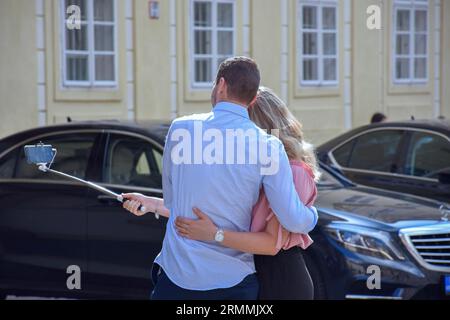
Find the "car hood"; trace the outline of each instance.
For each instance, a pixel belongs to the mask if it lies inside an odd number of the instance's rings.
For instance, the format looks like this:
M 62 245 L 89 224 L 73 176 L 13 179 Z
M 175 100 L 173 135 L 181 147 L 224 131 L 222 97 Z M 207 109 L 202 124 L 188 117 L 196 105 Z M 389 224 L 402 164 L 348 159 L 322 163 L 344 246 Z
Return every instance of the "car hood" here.
M 439 202 L 422 198 L 374 188 L 355 186 L 357 187 L 339 188 L 319 188 L 318 199 L 317 197 L 316 206 L 319 210 L 342 220 L 349 220 L 361 218 L 376 223 L 386 224 L 396 228 L 412 227 L 429 225 L 443 222 L 442 218 L 445 215 L 439 210 L 440 204 Z

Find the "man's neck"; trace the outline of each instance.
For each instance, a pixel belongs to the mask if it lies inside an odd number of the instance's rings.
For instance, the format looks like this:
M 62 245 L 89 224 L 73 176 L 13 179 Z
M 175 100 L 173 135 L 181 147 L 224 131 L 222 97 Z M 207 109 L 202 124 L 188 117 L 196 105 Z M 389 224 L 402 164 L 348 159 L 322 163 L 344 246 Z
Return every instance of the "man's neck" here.
M 246 109 L 248 109 L 248 106 L 244 104 L 241 102 L 234 100 L 228 99 L 226 100 L 221 100 L 217 101 L 216 105 L 222 102 L 235 104 L 242 107 Z

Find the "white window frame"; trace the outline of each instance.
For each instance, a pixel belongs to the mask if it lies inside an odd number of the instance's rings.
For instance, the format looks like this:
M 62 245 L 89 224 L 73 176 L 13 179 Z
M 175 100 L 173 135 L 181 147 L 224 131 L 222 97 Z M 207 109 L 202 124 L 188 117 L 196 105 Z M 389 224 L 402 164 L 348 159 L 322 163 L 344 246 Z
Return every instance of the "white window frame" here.
M 189 19 L 189 31 L 190 39 L 189 43 L 190 69 L 190 81 L 192 89 L 210 89 L 215 79 L 217 68 L 214 64 L 221 58 L 225 58 L 233 56 L 236 54 L 236 34 L 237 30 L 236 25 L 236 0 L 190 0 Z M 211 19 L 212 23 L 211 27 L 201 27 L 195 26 L 194 4 L 197 2 L 208 2 L 212 4 L 212 15 Z M 212 82 L 199 82 L 195 81 L 195 60 L 198 58 L 207 58 L 212 59 L 211 74 Z M 195 30 L 210 30 L 212 35 L 211 40 L 211 54 L 195 54 Z M 219 3 L 230 3 L 233 7 L 233 23 L 232 27 L 217 27 L 217 8 Z M 233 41 L 232 39 L 233 48 L 232 53 L 228 55 L 222 55 L 218 54 L 217 35 L 218 31 L 233 31 Z
M 393 13 L 392 36 L 392 68 L 391 68 L 393 83 L 398 85 L 419 84 L 427 84 L 429 80 L 429 45 L 430 33 L 429 0 L 393 0 Z M 409 31 L 397 31 L 397 12 L 400 10 L 405 11 L 405 10 L 409 11 L 410 17 Z M 397 78 L 397 67 L 396 63 L 398 58 L 409 58 L 409 78 Z M 426 31 L 417 32 L 415 29 L 415 10 L 426 11 L 427 21 Z M 409 36 L 409 54 L 397 54 L 397 35 L 401 35 L 401 34 Z M 422 34 L 426 35 L 426 54 L 415 54 L 415 34 Z M 426 71 L 425 78 L 415 78 L 414 74 L 415 72 L 415 66 L 414 64 L 415 58 L 425 58 L 425 65 Z
M 81 22 L 81 27 L 88 27 L 87 37 L 88 39 L 87 51 L 69 50 L 66 49 L 66 20 L 68 16 L 66 12 L 65 0 L 60 0 L 61 14 L 61 22 L 60 26 L 61 30 L 61 64 L 62 68 L 61 72 L 62 76 L 62 86 L 67 88 L 72 87 L 117 87 L 118 83 L 118 57 L 117 42 L 118 38 L 117 33 L 117 24 L 118 20 L 117 9 L 117 0 L 112 0 L 114 13 L 113 14 L 114 21 L 110 22 L 104 21 L 94 21 L 94 0 L 86 0 L 86 4 L 88 8 L 87 20 Z M 72 54 L 79 54 L 86 55 L 86 51 L 88 58 L 88 81 L 67 80 L 67 63 L 66 56 Z M 114 81 L 95 80 L 95 55 L 114 55 Z M 113 26 L 113 51 L 95 51 L 94 25 L 98 25 Z
M 340 65 L 339 38 L 339 4 L 337 0 L 298 0 L 298 9 L 297 28 L 298 32 L 297 39 L 297 61 L 298 79 L 300 86 L 307 87 L 337 87 L 339 84 Z M 318 80 L 303 80 L 303 61 L 308 58 L 317 58 L 318 62 Z M 312 32 L 317 33 L 317 55 L 307 55 L 303 54 L 303 32 Z M 303 6 L 316 7 L 317 13 L 317 29 L 303 29 Z M 334 30 L 324 30 L 322 23 L 323 8 L 327 7 L 332 7 L 335 9 L 336 17 L 336 28 Z M 336 54 L 332 55 L 323 55 L 323 33 L 334 33 L 336 36 Z M 336 59 L 336 80 L 324 80 L 324 59 L 331 58 Z

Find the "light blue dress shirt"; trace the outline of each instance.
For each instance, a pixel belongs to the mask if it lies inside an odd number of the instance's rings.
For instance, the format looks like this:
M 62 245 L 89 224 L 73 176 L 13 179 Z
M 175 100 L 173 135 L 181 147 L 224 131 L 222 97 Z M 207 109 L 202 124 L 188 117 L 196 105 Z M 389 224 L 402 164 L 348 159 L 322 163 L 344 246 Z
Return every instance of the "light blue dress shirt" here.
M 197 219 L 191 208 L 197 207 L 207 214 L 218 227 L 234 231 L 250 231 L 252 209 L 258 199 L 262 185 L 271 206 L 281 224 L 289 231 L 299 233 L 306 233 L 312 230 L 317 222 L 317 212 L 315 208 L 307 208 L 301 202 L 295 189 L 291 168 L 284 148 L 280 140 L 257 127 L 250 119 L 246 108 L 227 102 L 219 102 L 210 113 L 187 116 L 174 120 L 168 134 L 163 156 L 163 184 L 164 204 L 171 211 L 162 248 L 155 262 L 160 265 L 173 283 L 182 288 L 192 290 L 207 290 L 232 287 L 240 283 L 246 276 L 255 272 L 253 255 L 225 247 L 215 242 L 203 242 L 186 239 L 177 234 L 174 222 L 177 216 Z M 250 138 L 244 140 L 232 139 L 232 146 L 236 152 L 240 148 L 249 151 L 254 139 L 266 147 L 270 155 L 278 153 L 277 164 L 279 168 L 275 174 L 261 174 L 262 163 L 230 164 L 190 164 L 174 162 L 171 154 L 175 147 L 181 141 L 178 132 L 190 133 L 192 138 L 200 131 L 194 127 L 201 124 L 202 134 L 209 129 L 214 129 L 225 137 L 227 129 L 256 130 L 256 138 Z M 223 157 L 232 150 L 223 144 Z M 211 142 L 203 142 L 202 151 Z M 192 142 L 192 160 L 196 148 Z M 251 155 L 247 151 L 247 158 Z

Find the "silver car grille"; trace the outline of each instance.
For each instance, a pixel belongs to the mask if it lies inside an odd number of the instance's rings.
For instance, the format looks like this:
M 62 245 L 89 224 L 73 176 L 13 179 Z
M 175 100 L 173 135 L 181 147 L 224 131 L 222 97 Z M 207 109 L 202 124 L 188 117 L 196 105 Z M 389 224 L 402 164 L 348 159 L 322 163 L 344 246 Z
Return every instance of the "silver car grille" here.
M 400 230 L 400 235 L 409 252 L 414 256 L 421 265 L 428 269 L 437 271 L 450 272 L 450 223 L 439 223 L 435 225 L 424 227 L 404 229 Z

